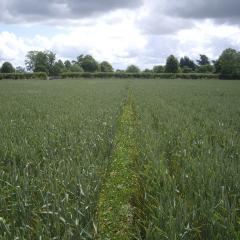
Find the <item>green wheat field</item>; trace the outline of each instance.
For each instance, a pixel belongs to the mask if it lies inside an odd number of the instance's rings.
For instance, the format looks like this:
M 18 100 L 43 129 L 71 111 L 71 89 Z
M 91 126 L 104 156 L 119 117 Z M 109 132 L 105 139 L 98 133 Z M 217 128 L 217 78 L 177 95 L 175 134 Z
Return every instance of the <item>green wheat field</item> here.
M 119 80 L 115 79 L 103 80 L 66 80 L 55 81 L 34 80 L 30 81 L 0 81 L 0 240 L 13 239 L 104 239 L 141 239 L 158 240 L 164 239 L 175 240 L 179 239 L 226 240 L 240 239 L 240 81 L 202 80 Z

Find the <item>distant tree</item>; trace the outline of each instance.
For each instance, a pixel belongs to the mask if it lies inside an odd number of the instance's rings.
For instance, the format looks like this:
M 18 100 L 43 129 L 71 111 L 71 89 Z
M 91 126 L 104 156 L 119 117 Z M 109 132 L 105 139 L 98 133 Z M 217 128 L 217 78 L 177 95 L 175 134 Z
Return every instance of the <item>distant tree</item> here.
M 180 66 L 183 71 L 184 67 L 186 72 L 187 67 L 188 69 L 190 68 L 193 72 L 196 68 L 196 64 L 188 57 L 186 56 L 180 59 Z
M 205 55 L 201 55 L 200 53 L 200 57 L 199 60 L 197 60 L 198 65 L 202 66 L 205 65 L 210 65 L 211 64 L 208 57 Z
M 140 69 L 136 66 L 135 65 L 131 65 L 127 67 L 126 72 L 129 73 L 140 73 Z
M 194 71 L 192 68 L 185 66 L 181 68 L 182 73 L 193 73 Z
M 61 74 L 62 73 L 66 71 L 66 69 L 64 63 L 63 64 L 62 60 L 59 60 L 55 63 L 54 64 L 52 72 L 52 75 L 55 76 L 60 76 Z
M 15 72 L 15 70 L 13 66 L 10 62 L 4 62 L 1 68 L 1 73 L 11 73 Z
M 48 69 L 49 75 L 54 76 L 54 67 L 56 59 L 56 54 L 50 51 L 45 51 L 46 57 L 47 55 L 48 65 Z
M 153 68 L 153 72 L 156 73 L 164 73 L 165 69 L 164 66 L 160 65 L 155 66 Z
M 84 58 L 84 55 L 81 55 L 77 57 L 77 61 L 75 61 L 75 63 L 79 63 L 81 65 Z
M 91 56 L 90 55 L 86 55 L 86 56 L 81 55 L 77 58 L 79 65 L 83 68 L 84 72 L 95 72 L 99 71 L 99 65 L 97 61 Z
M 177 73 L 179 70 L 179 63 L 176 57 L 172 55 L 170 55 L 167 60 L 165 70 L 166 73 Z
M 145 69 L 144 71 L 143 69 L 143 73 L 153 73 L 153 70 L 149 69 Z
M 105 61 L 104 60 L 101 64 L 100 62 L 100 71 L 103 72 L 113 72 L 113 68 L 111 64 L 109 62 Z
M 20 66 L 16 67 L 16 73 L 26 73 L 26 72 L 25 68 L 24 68 Z
M 48 74 L 52 75 L 53 73 L 53 65 L 54 67 L 56 57 L 54 53 L 50 51 L 43 51 L 45 52 L 39 51 L 30 51 L 26 56 L 25 62 L 27 70 L 29 71 L 38 72 L 45 72 Z
M 213 63 L 215 71 L 215 73 L 220 73 L 221 71 L 221 67 L 219 59 L 218 60 L 214 60 Z
M 116 69 L 116 71 L 114 72 L 119 73 L 124 73 L 125 71 L 126 70 Z
M 223 52 L 215 64 L 216 67 L 218 72 L 224 74 L 240 74 L 240 52 L 237 52 L 236 50 L 229 48 L 223 51 Z
M 72 65 L 70 61 L 68 60 L 67 59 L 64 63 L 65 68 L 67 71 L 70 70 L 70 69 Z
M 214 66 L 212 65 L 206 64 L 208 65 L 201 65 L 197 68 L 197 72 L 200 73 L 213 73 L 214 71 Z
M 72 64 L 69 70 L 71 71 L 69 72 L 84 72 L 83 68 L 77 63 L 73 64 Z

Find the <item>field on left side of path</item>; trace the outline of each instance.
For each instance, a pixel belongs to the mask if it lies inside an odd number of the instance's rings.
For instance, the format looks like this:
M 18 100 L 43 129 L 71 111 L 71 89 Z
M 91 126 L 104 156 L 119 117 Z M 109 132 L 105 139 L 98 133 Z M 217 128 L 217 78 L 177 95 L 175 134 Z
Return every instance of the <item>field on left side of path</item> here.
M 96 206 L 100 187 L 103 176 L 108 164 L 114 136 L 114 126 L 123 100 L 126 93 L 127 81 L 75 81 L 68 80 L 59 82 L 47 81 L 2 81 L 0 85 L 0 187 L 1 191 L 0 206 L 0 236 L 6 239 L 12 239 L 16 237 L 23 239 L 51 238 L 80 239 L 90 238 L 94 234 Z

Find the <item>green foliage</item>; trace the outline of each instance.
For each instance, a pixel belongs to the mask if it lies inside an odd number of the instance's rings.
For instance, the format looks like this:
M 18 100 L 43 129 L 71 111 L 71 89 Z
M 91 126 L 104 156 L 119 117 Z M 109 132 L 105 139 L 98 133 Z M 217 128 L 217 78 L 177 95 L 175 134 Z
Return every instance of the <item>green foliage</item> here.
M 26 56 L 25 62 L 27 70 L 29 71 L 36 72 L 44 72 L 51 76 L 54 75 L 54 70 L 55 72 L 54 66 L 56 58 L 56 54 L 50 51 L 43 51 L 45 52 L 39 51 L 30 51 Z
M 192 68 L 185 66 L 183 67 L 181 67 L 182 74 L 183 73 L 193 73 L 194 72 Z
M 216 63 L 217 67 L 217 71 L 224 75 L 229 75 L 227 74 L 234 75 L 240 75 L 240 52 L 235 51 L 237 50 L 231 49 L 229 48 L 224 51 Z
M 11 63 L 9 62 L 5 62 L 2 64 L 1 71 L 0 72 L 3 73 L 14 73 L 15 71 L 15 70 Z
M 164 73 L 165 71 L 165 67 L 160 65 L 155 66 L 153 68 L 153 72 L 156 73 Z
M 200 58 L 201 59 L 197 60 L 198 65 L 202 66 L 205 65 L 210 65 L 210 63 L 209 58 L 205 55 L 201 55 L 200 53 Z
M 77 61 L 80 65 L 83 68 L 84 72 L 93 72 L 91 73 L 99 71 L 99 65 L 97 61 L 91 56 L 90 55 L 86 55 L 86 56 L 81 55 L 76 59 L 79 61 Z
M 102 61 L 104 62 L 100 63 L 100 71 L 103 72 L 113 72 L 114 71 L 112 66 L 109 62 L 105 61 Z
M 129 73 L 140 73 L 140 69 L 136 66 L 135 65 L 131 65 L 127 67 L 126 72 Z
M 77 63 L 75 63 L 71 65 L 69 69 L 70 72 L 75 73 L 82 73 L 83 72 L 83 68 L 81 67 L 82 66 Z
M 69 60 L 66 60 L 64 63 L 64 65 L 67 71 L 68 70 L 70 69 L 72 64 L 71 63 Z
M 44 72 L 38 72 L 34 73 L 12 73 L 0 74 L 0 80 L 4 80 L 8 79 L 13 80 L 22 80 L 39 79 L 44 80 L 48 79 L 48 77 L 46 73 Z
M 62 60 L 59 60 L 55 63 L 54 63 L 52 71 L 52 74 L 50 75 L 55 76 L 60 76 L 61 74 L 62 73 L 66 71 L 66 69 L 64 63 L 63 64 Z
M 98 232 L 112 239 L 213 239 L 239 239 L 240 233 L 240 191 L 239 164 L 240 138 L 238 133 L 240 128 L 238 107 L 240 86 L 238 81 L 216 81 L 140 80 L 95 80 L 87 81 L 63 80 L 57 82 L 49 81 L 0 81 L 0 143 L 0 187 L 1 191 L 0 206 L 0 238 L 5 240 L 10 239 L 96 239 Z M 164 74 L 171 77 L 191 77 L 219 76 L 208 74 L 170 74 Z M 130 88 L 132 92 L 130 100 L 125 101 Z M 142 77 L 142 74 L 127 74 L 123 77 L 135 76 Z M 146 76 L 165 76 L 162 74 L 146 74 Z M 89 77 L 95 75 L 91 73 L 82 73 Z M 24 76 L 18 73 L 10 76 Z M 132 231 L 138 235 L 132 238 Z M 94 73 L 108 75 L 113 73 Z
M 153 70 L 149 69 L 145 69 L 141 72 L 146 73 L 153 73 Z
M 137 106 L 140 125 L 138 129 L 139 133 L 139 144 L 141 164 L 141 179 L 144 198 L 141 210 L 144 214 L 138 231 L 144 231 L 144 236 L 137 239 L 193 239 L 197 240 L 206 239 L 218 240 L 223 239 L 240 239 L 240 211 L 240 188 L 239 165 L 240 138 L 238 131 L 240 126 L 238 110 L 240 86 L 239 82 L 233 81 L 198 81 L 194 82 L 188 81 L 140 81 L 133 82 L 133 93 L 136 97 L 135 102 Z
M 0 83 L 0 106 L 1 110 L 0 125 L 0 189 L 1 194 L 0 201 L 0 239 L 93 239 L 94 228 L 97 224 L 96 211 L 99 194 L 105 171 L 109 165 L 115 126 L 115 120 L 125 92 L 126 83 L 107 81 L 103 82 L 95 81 L 50 81 L 46 82 L 40 81 L 29 81 L 21 82 L 5 81 Z
M 138 151 L 136 141 L 136 117 L 134 109 L 134 105 L 131 93 L 129 93 L 127 101 L 124 105 L 118 121 L 117 130 L 115 140 L 115 147 L 112 154 L 113 158 L 108 174 L 106 176 L 106 180 L 102 188 L 99 200 L 98 213 L 98 239 L 108 239 L 117 240 L 130 239 L 134 237 L 134 214 L 135 207 L 133 203 L 134 196 L 136 198 L 138 187 L 136 172 L 137 173 L 136 169 L 138 157 Z
M 125 70 L 118 69 L 117 68 L 115 72 L 118 73 L 125 73 Z
M 196 68 L 196 64 L 188 57 L 186 56 L 180 59 L 180 66 L 183 72 L 193 72 Z M 190 68 L 191 70 L 191 71 L 189 70 Z
M 170 73 L 162 73 L 158 74 L 154 73 L 143 73 L 145 72 L 139 73 L 128 73 L 124 72 L 106 73 L 99 72 L 95 73 L 88 73 L 66 72 L 61 75 L 61 78 L 65 79 L 68 78 L 117 78 L 130 79 L 134 78 L 145 79 L 177 79 L 175 78 L 184 79 L 218 79 L 220 75 L 216 74 L 208 74 L 188 73 L 176 73 L 178 74 Z
M 172 55 L 168 57 L 165 68 L 165 72 L 168 73 L 178 73 L 179 71 L 179 63 L 176 57 Z
M 215 70 L 213 65 L 201 65 L 197 68 L 197 72 L 200 73 L 213 73 Z

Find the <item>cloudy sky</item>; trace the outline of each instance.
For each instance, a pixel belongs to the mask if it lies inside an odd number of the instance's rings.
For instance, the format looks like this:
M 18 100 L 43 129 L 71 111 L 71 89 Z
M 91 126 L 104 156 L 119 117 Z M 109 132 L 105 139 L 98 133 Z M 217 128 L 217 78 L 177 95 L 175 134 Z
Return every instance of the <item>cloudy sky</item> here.
M 105 60 L 109 61 L 117 68 L 124 68 L 130 64 L 135 64 L 143 68 L 149 68 L 155 65 L 164 63 L 167 56 L 173 53 L 178 57 L 187 55 L 197 60 L 199 53 L 208 55 L 212 59 L 216 59 L 223 49 L 230 47 L 240 50 L 240 0 L 120 0 L 19 0 L 0 0 L 0 62 L 7 61 L 13 62 L 15 66 L 24 64 L 24 57 L 29 50 L 51 50 L 56 52 L 58 58 L 64 59 L 74 59 L 81 54 L 92 54 L 98 61 Z

